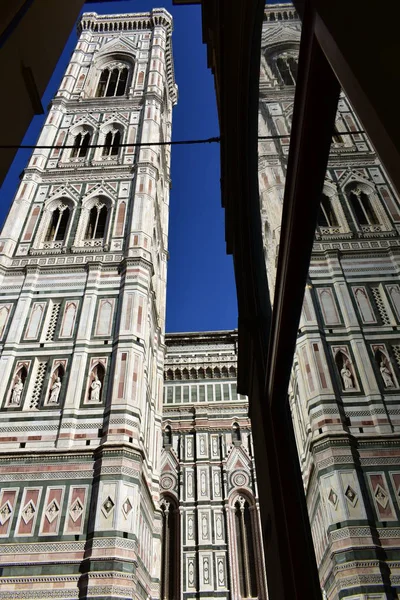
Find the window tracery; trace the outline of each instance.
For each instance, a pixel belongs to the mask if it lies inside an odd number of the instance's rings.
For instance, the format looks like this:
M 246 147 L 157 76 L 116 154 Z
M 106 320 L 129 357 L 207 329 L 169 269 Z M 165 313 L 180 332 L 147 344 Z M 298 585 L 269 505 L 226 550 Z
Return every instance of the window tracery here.
M 107 207 L 104 203 L 98 202 L 90 209 L 89 217 L 86 229 L 85 236 L 85 240 L 90 240 L 103 239 L 105 234 L 106 225 L 108 212 Z
M 38 227 L 33 243 L 32 252 L 47 250 L 61 252 L 67 245 L 73 219 L 74 209 L 74 203 L 68 198 L 54 199 L 45 204 L 41 220 Z
M 321 201 L 319 214 L 318 219 L 318 225 L 321 227 L 338 227 L 339 225 L 336 215 L 331 202 L 328 196 L 323 193 L 321 197 Z
M 234 504 L 235 536 L 236 541 L 240 596 L 242 598 L 256 598 L 258 593 L 257 588 L 257 583 L 255 553 L 254 542 L 255 540 L 249 502 L 244 496 L 239 495 Z
M 112 202 L 107 196 L 95 196 L 88 199 L 84 200 L 75 236 L 74 244 L 72 250 L 75 251 L 79 248 L 93 248 L 93 252 L 97 247 L 106 247 L 110 234 L 110 230 Z
M 105 157 L 115 156 L 118 155 L 121 141 L 121 134 L 120 130 L 116 129 L 112 129 L 107 132 L 105 138 L 104 145 L 102 151 L 102 156 Z
M 125 94 L 127 86 L 129 71 L 128 67 L 122 63 L 112 63 L 107 65 L 102 71 L 99 78 L 97 87 L 95 97 L 109 97 L 122 96 Z
M 355 215 L 359 225 L 363 226 L 364 225 L 371 226 L 379 224 L 379 220 L 374 210 L 369 196 L 362 190 L 358 186 L 349 191 L 348 196 Z
M 62 203 L 60 203 L 53 211 L 51 215 L 51 219 L 47 230 L 44 242 L 60 242 L 64 241 L 65 236 L 70 216 L 70 210 L 68 206 Z
M 286 52 L 281 54 L 276 57 L 276 66 L 281 80 L 284 85 L 292 86 L 296 85 L 297 77 L 298 66 L 297 62 L 297 58 L 292 54 Z
M 78 132 L 74 139 L 73 145 L 70 156 L 72 158 L 81 158 L 86 157 L 87 154 L 91 136 L 90 132 L 87 130 L 83 130 L 82 132 Z

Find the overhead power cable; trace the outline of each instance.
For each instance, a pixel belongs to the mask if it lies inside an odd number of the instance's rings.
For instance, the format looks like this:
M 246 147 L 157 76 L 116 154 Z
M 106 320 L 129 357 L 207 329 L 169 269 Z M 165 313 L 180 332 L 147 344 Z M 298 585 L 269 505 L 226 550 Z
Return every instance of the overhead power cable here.
M 171 146 L 178 145 L 194 145 L 216 143 L 221 143 L 221 136 L 212 137 L 203 139 L 179 140 L 164 142 L 147 142 L 125 143 L 118 144 L 118 148 L 131 147 Z M 0 144 L 0 149 L 30 149 L 37 150 L 42 149 L 51 150 L 58 149 L 56 150 L 72 149 L 76 147 L 75 145 L 36 145 L 22 144 L 18 145 L 8 144 Z M 258 136 L 259 141 L 289 138 L 290 134 L 285 135 L 276 135 Z M 366 133 L 362 129 L 350 132 L 340 132 L 338 133 L 341 137 Z M 105 144 L 88 144 L 85 148 L 104 148 L 109 147 Z

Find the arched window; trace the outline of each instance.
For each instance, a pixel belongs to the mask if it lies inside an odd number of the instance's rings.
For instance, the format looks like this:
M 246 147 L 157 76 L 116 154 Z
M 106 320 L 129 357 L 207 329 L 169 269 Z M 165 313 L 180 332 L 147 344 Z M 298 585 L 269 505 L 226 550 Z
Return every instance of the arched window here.
M 232 439 L 233 443 L 237 443 L 235 444 L 241 443 L 241 436 L 240 427 L 238 423 L 234 423 L 232 427 Z
M 254 548 L 254 541 L 255 539 L 252 524 L 249 503 L 243 496 L 239 496 L 236 501 L 234 506 L 235 512 L 235 528 L 238 564 L 238 569 L 240 592 L 241 598 L 256 598 L 258 593 L 257 590 L 256 564 Z
M 163 435 L 163 446 L 164 448 L 172 445 L 172 431 L 170 426 L 168 425 L 167 425 L 164 430 Z
M 65 237 L 66 232 L 70 216 L 70 210 L 67 206 L 62 204 L 53 211 L 51 217 L 50 223 L 45 237 L 45 242 L 63 241 Z
M 354 188 L 347 193 L 350 203 L 359 225 L 375 225 L 379 224 L 378 218 L 374 210 L 369 196 L 363 191 L 359 188 Z
M 74 138 L 73 147 L 71 151 L 71 158 L 81 157 L 85 157 L 87 154 L 88 148 L 90 141 L 91 136 L 89 131 L 79 132 Z
M 96 97 L 105 97 L 122 96 L 125 94 L 128 77 L 128 68 L 120 66 L 112 69 L 107 68 L 103 70 L 100 76 L 96 92 Z
M 318 219 L 318 225 L 321 227 L 336 227 L 339 225 L 331 202 L 330 198 L 324 194 L 322 194 L 319 214 Z
M 179 542 L 179 523 L 178 518 L 179 514 L 175 502 L 170 497 L 161 499 L 160 506 L 162 513 L 162 548 L 161 593 L 160 597 L 164 600 L 176 600 L 180 597 L 179 588 L 180 565 L 179 562 L 180 553 Z
M 94 205 L 90 211 L 89 218 L 86 230 L 85 237 L 86 240 L 100 239 L 104 238 L 107 220 L 107 216 L 108 212 L 105 204 L 98 203 Z
M 278 71 L 283 83 L 286 85 L 295 85 L 297 78 L 297 60 L 293 56 L 286 54 L 282 54 L 276 59 L 276 63 Z
M 102 153 L 103 157 L 106 156 L 113 156 L 118 155 L 120 143 L 121 143 L 121 132 L 117 129 L 113 129 L 108 131 L 105 138 L 104 145 Z

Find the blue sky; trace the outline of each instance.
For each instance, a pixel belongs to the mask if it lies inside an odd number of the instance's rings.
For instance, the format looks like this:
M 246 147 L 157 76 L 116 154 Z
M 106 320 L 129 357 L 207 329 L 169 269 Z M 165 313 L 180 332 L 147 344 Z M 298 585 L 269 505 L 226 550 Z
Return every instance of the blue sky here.
M 167 298 L 167 332 L 237 328 L 237 309 L 232 260 L 225 252 L 223 211 L 221 207 L 219 160 L 219 144 L 172 147 L 172 186 L 170 202 L 170 226 Z M 215 136 L 219 134 L 213 78 L 206 62 L 206 46 L 202 43 L 201 10 L 199 6 L 174 7 L 171 0 L 165 1 L 136 0 L 116 2 L 87 2 L 83 11 L 102 14 L 147 11 L 160 6 L 165 7 L 174 17 L 173 45 L 176 77 L 179 88 L 179 100 L 173 115 L 173 139 L 189 139 Z M 20 150 L 1 189 L 0 218 L 2 223 L 15 193 L 19 175 L 25 167 L 31 153 L 29 150 Z M 58 87 L 77 39 L 74 29 L 60 59 L 43 98 L 43 107 L 47 106 Z M 43 123 L 44 117 L 37 116 L 33 120 L 24 139 L 24 143 L 35 143 Z
M 219 159 L 219 144 L 172 147 L 172 186 L 170 202 L 170 225 L 167 297 L 167 332 L 224 329 L 237 328 L 237 306 L 232 261 L 232 257 L 226 255 L 224 232 L 224 212 L 221 206 Z M 172 6 L 172 1 L 134 0 L 117 2 L 89 2 L 84 5 L 84 12 L 110 13 L 141 12 L 163 5 L 174 17 L 173 45 L 176 77 L 179 88 L 179 100 L 173 115 L 173 139 L 207 138 L 219 134 L 213 78 L 207 66 L 206 47 L 202 42 L 201 11 L 199 6 Z M 0 222 L 4 219 L 16 190 L 19 175 L 24 168 L 31 154 L 31 150 L 20 150 L 1 189 Z M 76 43 L 76 33 L 74 29 L 60 59 L 43 98 L 43 107 L 47 106 L 57 89 Z M 33 120 L 24 139 L 24 143 L 35 143 L 45 118 L 37 116 Z

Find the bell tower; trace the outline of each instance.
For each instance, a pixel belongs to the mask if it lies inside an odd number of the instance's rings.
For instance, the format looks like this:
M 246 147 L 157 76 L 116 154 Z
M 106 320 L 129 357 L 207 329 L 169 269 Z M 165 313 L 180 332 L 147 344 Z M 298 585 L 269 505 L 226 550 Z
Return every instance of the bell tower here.
M 154 598 L 158 596 L 161 514 L 159 506 L 159 458 L 161 454 L 161 431 L 170 168 L 170 146 L 154 144 L 171 140 L 172 108 L 177 99 L 171 44 L 172 18 L 163 8 L 148 13 L 112 15 L 83 14 L 78 29 L 78 42 L 18 189 L 0 238 L 0 480 L 0 548 L 4 557 L 0 586 L 15 598 L 26 598 L 26 592 L 48 598 Z

